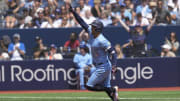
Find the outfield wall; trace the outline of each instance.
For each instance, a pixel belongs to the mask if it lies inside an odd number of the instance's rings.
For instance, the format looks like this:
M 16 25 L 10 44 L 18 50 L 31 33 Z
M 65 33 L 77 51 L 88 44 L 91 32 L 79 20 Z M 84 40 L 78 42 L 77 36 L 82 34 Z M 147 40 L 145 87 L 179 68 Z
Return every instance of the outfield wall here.
M 25 43 L 26 49 L 26 55 L 31 56 L 32 56 L 32 52 L 33 48 L 35 45 L 35 37 L 38 36 L 42 37 L 43 39 L 44 44 L 49 46 L 49 45 L 53 43 L 57 45 L 59 48 L 59 46 L 63 46 L 66 41 L 67 41 L 69 36 L 71 32 L 75 32 L 78 33 L 83 29 L 79 28 L 61 28 L 57 29 L 0 29 L 0 37 L 3 35 L 7 34 L 8 35 L 12 38 L 13 34 L 15 33 L 19 33 L 21 36 L 21 41 Z M 160 52 L 161 50 L 161 45 L 165 44 L 164 43 L 165 36 L 166 36 L 171 32 L 176 32 L 177 34 L 178 39 L 180 40 L 180 33 L 179 35 L 180 30 L 180 26 L 178 25 L 176 26 L 154 26 L 151 31 L 150 31 L 147 39 L 147 43 L 152 45 L 153 48 Z M 105 27 L 103 31 L 104 35 L 110 40 L 113 45 L 114 45 L 118 43 L 122 45 L 122 44 L 127 43 L 127 41 L 130 37 L 127 31 L 125 31 L 125 29 L 121 27 Z
M 0 62 L 0 89 L 1 91 L 12 90 L 49 90 L 72 89 L 76 89 L 76 85 L 77 83 L 76 78 L 74 72 L 75 68 L 74 68 L 72 60 L 64 60 L 60 61 L 20 61 L 16 62 L 16 61 L 11 62 L 11 61 L 7 62 L 3 61 Z M 118 72 L 116 73 L 115 80 L 112 80 L 112 85 L 117 85 L 121 88 L 128 88 L 161 87 L 171 87 L 180 86 L 180 57 L 176 57 L 178 58 L 156 58 L 134 59 L 128 59 L 118 60 Z

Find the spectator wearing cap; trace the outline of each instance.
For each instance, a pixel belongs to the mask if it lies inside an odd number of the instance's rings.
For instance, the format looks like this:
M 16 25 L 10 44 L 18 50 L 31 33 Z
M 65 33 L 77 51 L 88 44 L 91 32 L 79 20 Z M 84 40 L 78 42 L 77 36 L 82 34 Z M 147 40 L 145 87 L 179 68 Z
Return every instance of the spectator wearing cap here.
M 178 51 L 180 46 L 180 44 L 178 40 L 175 32 L 171 32 L 169 36 L 170 37 L 166 37 L 165 42 L 165 44 L 169 45 L 171 47 L 171 51 L 176 54 L 176 57 L 178 55 Z
M 176 12 L 177 12 L 177 24 L 180 24 L 180 0 L 169 0 L 170 3 L 171 1 L 174 5 L 174 7 L 173 11 Z
M 20 42 L 20 35 L 17 33 L 16 32 L 13 36 L 13 40 L 14 42 L 9 44 L 8 48 L 8 52 L 11 57 L 11 59 L 12 61 L 17 60 L 23 60 L 24 57 L 26 52 L 25 50 L 25 46 L 24 43 Z
M 115 0 L 109 0 L 109 5 L 110 3 L 111 7 L 112 16 L 116 16 L 117 14 L 118 12 L 119 14 L 120 8 L 121 10 L 119 3 Z
M 112 23 L 108 25 L 109 27 L 120 26 L 120 24 L 117 18 L 113 16 L 111 17 Z
M 76 52 L 80 44 L 78 40 L 77 39 L 77 34 L 74 32 L 73 31 L 70 35 L 69 40 L 65 42 L 64 47 L 64 51 L 71 51 L 71 52 L 75 51 Z
M 176 56 L 171 50 L 172 47 L 167 44 L 165 44 L 161 46 L 162 48 L 161 57 L 176 57 Z
M 80 52 L 75 54 L 74 59 L 73 57 L 73 61 L 77 70 L 76 71 L 77 78 L 79 82 L 80 89 L 83 90 L 85 89 L 84 78 L 85 71 L 90 71 L 90 75 L 95 69 L 95 68 L 92 63 L 92 58 L 88 53 L 88 47 L 85 45 L 80 45 Z
M 130 35 L 133 43 L 133 45 L 135 52 L 135 57 L 139 57 L 146 56 L 145 50 L 145 46 L 146 42 L 145 42 L 149 31 L 150 31 L 156 20 L 157 14 L 157 12 L 151 24 L 150 23 L 144 31 L 141 25 L 136 25 L 134 29 L 130 29 L 130 27 L 125 24 L 121 19 L 120 17 L 119 20 L 119 21 L 123 27 L 124 27 L 127 32 L 129 32 Z
M 63 56 L 59 53 L 57 53 L 57 48 L 55 44 L 52 44 L 50 45 L 49 58 L 47 59 L 52 60 L 62 60 L 63 58 Z
M 33 28 L 33 22 L 32 24 L 33 17 L 31 16 L 32 10 L 27 10 L 29 9 L 25 8 L 23 10 L 23 15 L 18 18 L 18 24 L 20 25 L 16 26 L 20 28 L 20 29 L 25 28 Z
M 45 58 L 45 54 L 44 53 L 47 49 L 47 48 L 43 43 L 42 37 L 41 39 L 39 36 L 36 36 L 35 38 L 36 44 L 34 48 L 33 49 L 33 53 L 35 61 L 36 60 Z
M 179 12 L 180 12 L 180 0 L 168 0 L 168 3 L 173 3 L 174 5 L 174 11 Z
M 174 3 L 169 2 L 168 5 L 168 10 L 170 14 L 171 18 L 171 24 L 176 25 L 177 21 L 177 17 L 178 15 L 176 11 L 174 11 L 174 7 L 175 7 Z

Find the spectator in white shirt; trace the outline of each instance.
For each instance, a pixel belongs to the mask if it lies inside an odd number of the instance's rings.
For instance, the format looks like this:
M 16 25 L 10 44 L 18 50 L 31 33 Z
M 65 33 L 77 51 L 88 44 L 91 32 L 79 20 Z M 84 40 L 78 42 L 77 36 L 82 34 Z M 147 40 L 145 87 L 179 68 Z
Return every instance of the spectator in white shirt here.
M 174 54 L 171 50 L 172 47 L 167 44 L 165 44 L 161 46 L 162 48 L 161 57 L 176 57 L 175 52 Z
M 63 56 L 59 53 L 57 53 L 57 48 L 55 44 L 51 44 L 49 54 L 49 60 L 62 60 L 63 58 Z
M 101 13 L 101 19 L 100 19 L 105 27 L 112 23 L 112 19 L 111 21 L 108 17 L 108 12 L 105 11 Z
M 93 16 L 92 15 L 90 10 L 87 10 L 85 11 L 85 15 L 86 16 L 82 17 L 84 21 L 88 24 L 91 24 L 96 18 Z
M 136 25 L 145 26 L 149 25 L 149 22 L 147 18 L 142 17 L 141 13 L 138 13 L 136 18 L 133 24 L 135 26 Z

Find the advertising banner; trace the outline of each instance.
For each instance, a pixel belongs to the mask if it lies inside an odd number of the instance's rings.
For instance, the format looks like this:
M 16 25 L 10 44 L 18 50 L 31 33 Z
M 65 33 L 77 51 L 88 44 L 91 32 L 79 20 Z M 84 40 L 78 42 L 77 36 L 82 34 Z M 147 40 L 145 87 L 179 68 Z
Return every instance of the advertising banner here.
M 0 62 L 0 89 L 1 91 L 10 90 L 49 90 L 70 89 L 76 89 L 77 87 L 77 83 L 75 73 L 75 69 L 72 60 L 52 61 L 48 61 L 42 60 L 44 61 L 4 61 Z M 121 88 L 133 88 L 156 87 L 167 87 L 180 86 L 180 58 L 147 58 L 145 59 L 126 59 L 118 60 L 117 71 L 114 78 L 113 76 L 112 79 L 112 86 L 117 85 Z

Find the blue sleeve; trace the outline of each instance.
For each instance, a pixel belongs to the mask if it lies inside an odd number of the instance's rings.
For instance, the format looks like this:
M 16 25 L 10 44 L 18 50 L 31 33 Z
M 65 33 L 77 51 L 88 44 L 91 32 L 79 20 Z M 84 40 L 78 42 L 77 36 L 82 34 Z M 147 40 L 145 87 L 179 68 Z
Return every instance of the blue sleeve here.
M 79 58 L 78 54 L 76 54 L 73 59 L 73 61 L 77 69 L 85 67 L 86 65 L 79 60 L 80 56 Z
M 78 55 L 76 54 L 73 59 L 73 63 L 74 62 L 76 66 L 78 66 L 77 63 L 79 62 L 78 57 Z
M 75 18 L 78 22 L 83 28 L 84 29 L 85 29 L 87 33 L 88 31 L 89 26 L 78 14 L 74 11 L 72 11 L 73 14 Z
M 101 45 L 105 50 L 109 48 L 110 46 L 111 48 L 111 43 L 108 41 L 107 40 L 103 40 L 101 44 Z
M 8 52 L 14 51 L 13 50 L 13 44 L 11 43 L 8 47 Z
M 26 52 L 24 43 L 21 43 L 19 49 L 20 47 L 20 50 L 24 51 L 25 54 Z

